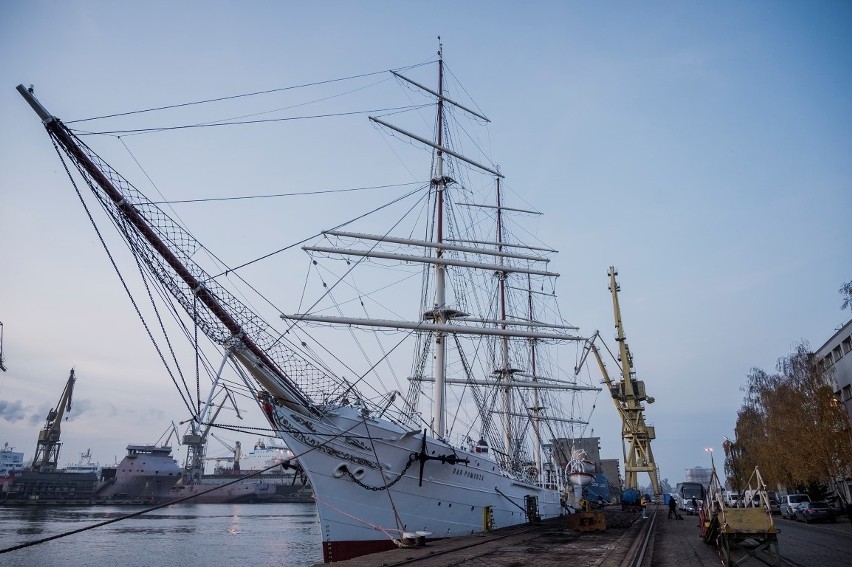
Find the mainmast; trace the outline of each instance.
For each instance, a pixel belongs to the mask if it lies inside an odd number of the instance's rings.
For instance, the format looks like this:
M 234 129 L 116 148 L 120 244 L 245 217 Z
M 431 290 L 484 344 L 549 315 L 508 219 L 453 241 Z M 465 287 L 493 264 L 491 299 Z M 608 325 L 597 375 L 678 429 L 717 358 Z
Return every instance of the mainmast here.
M 443 243 L 443 221 L 445 192 L 448 180 L 443 173 L 443 108 L 443 70 L 442 47 L 439 42 L 438 61 L 438 91 L 439 95 L 437 103 L 437 143 L 434 175 L 431 181 L 435 191 L 437 212 L 436 240 L 439 245 Z M 432 429 L 435 436 L 442 439 L 445 435 L 446 357 L 445 333 L 439 330 L 435 335 L 435 357 Z M 435 263 L 436 282 L 433 315 L 435 324 L 444 324 L 448 321 L 446 305 L 446 268 L 440 263 Z M 441 260 L 444 250 L 439 246 L 436 250 L 436 257 Z
M 539 479 L 543 478 L 542 446 L 540 430 L 540 418 L 542 409 L 539 399 L 539 393 L 538 389 L 533 389 L 533 407 L 531 408 L 535 447 L 534 454 L 536 465 L 537 474 Z M 538 339 L 530 338 L 530 346 L 531 370 L 533 377 L 537 377 L 536 361 L 537 355 L 536 348 Z M 531 281 L 528 274 L 528 301 L 529 317 L 530 321 L 534 321 L 533 299 Z
M 511 428 L 512 406 L 512 397 L 511 388 L 507 385 L 511 382 L 512 374 L 509 358 L 508 337 L 504 335 L 501 339 L 501 365 L 496 372 L 501 382 L 506 385 L 502 388 L 503 420 L 503 429 L 504 445 L 509 465 L 513 462 L 515 453 Z M 501 270 L 497 272 L 499 291 L 501 329 L 506 330 L 506 279 L 507 275 L 505 271 Z M 497 218 L 496 236 L 498 252 L 503 252 L 502 242 L 503 238 L 502 224 L 501 191 L 500 178 L 497 178 L 496 192 L 497 210 L 496 208 Z M 499 262 L 502 267 L 504 262 L 501 256 Z

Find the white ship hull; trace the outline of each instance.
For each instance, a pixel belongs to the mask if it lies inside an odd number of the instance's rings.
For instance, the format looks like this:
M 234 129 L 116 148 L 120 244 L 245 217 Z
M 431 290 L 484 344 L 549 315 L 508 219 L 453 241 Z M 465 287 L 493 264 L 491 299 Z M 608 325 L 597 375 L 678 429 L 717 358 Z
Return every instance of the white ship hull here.
M 425 461 L 421 487 L 419 459 L 423 440 L 422 432 L 405 430 L 387 421 L 362 418 L 355 408 L 342 408 L 320 422 L 279 407 L 276 415 L 282 438 L 298 457 L 308 475 L 313 489 L 321 525 L 325 562 L 337 561 L 394 548 L 404 533 L 428 532 L 430 539 L 462 536 L 484 531 L 488 520 L 493 527 L 503 527 L 527 522 L 525 497 L 535 497 L 538 515 L 542 518 L 556 517 L 562 513 L 559 491 L 512 479 L 501 474 L 498 465 L 487 456 L 452 447 L 427 436 L 426 453 L 432 456 L 455 454 L 460 459 L 468 459 L 469 463 L 450 464 L 435 460 Z

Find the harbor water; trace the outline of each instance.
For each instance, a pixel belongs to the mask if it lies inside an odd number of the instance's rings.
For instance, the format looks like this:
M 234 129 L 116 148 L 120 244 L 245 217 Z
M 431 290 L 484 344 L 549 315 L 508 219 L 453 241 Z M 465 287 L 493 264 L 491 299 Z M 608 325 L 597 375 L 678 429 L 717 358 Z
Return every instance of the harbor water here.
M 205 567 L 223 565 L 307 567 L 322 561 L 320 528 L 314 504 L 188 504 L 172 506 L 22 549 L 0 554 L 0 565 L 53 567 L 119 565 L 123 567 L 147 567 L 153 565 L 179 565 L 183 567 Z M 0 550 L 93 525 L 138 511 L 143 508 L 105 506 L 69 507 L 37 508 L 0 507 Z

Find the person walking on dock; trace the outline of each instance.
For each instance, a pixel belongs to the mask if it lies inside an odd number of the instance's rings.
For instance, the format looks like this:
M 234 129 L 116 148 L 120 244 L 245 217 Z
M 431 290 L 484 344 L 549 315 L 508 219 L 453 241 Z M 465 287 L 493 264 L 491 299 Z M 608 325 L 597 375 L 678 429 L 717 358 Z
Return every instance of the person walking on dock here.
M 668 505 L 669 506 L 668 519 L 672 519 L 672 515 L 674 515 L 675 519 L 684 519 L 680 515 L 677 508 L 677 499 L 671 496 L 670 497 Z

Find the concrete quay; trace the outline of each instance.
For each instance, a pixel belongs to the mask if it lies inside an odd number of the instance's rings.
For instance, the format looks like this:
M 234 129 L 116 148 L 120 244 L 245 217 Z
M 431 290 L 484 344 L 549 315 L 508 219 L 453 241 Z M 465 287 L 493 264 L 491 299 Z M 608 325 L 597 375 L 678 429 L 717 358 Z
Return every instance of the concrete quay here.
M 578 532 L 569 530 L 567 517 L 544 521 L 537 525 L 514 526 L 468 536 L 428 542 L 425 546 L 416 548 L 401 548 L 335 563 L 335 567 L 446 567 L 457 565 L 468 567 L 554 567 L 568 565 L 575 567 L 620 567 L 644 523 L 649 521 L 637 513 L 623 512 L 616 506 L 605 509 L 607 530 L 599 532 Z M 696 516 L 684 516 L 684 520 L 667 520 L 667 507 L 659 506 L 644 565 L 665 567 L 698 566 L 718 566 L 720 560 L 715 548 L 704 544 L 699 535 Z M 651 505 L 649 515 L 656 510 Z

